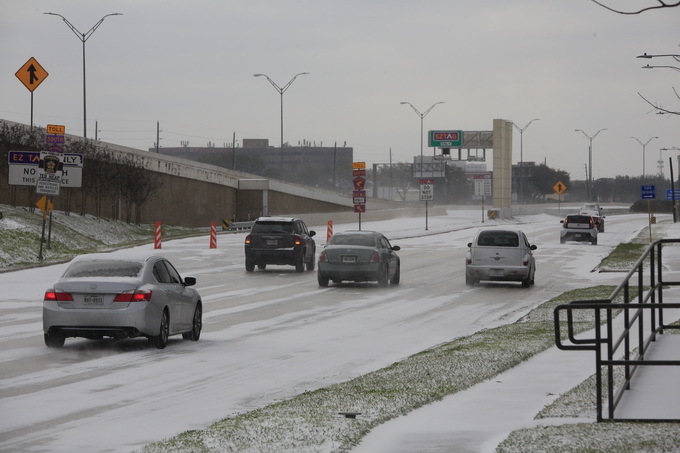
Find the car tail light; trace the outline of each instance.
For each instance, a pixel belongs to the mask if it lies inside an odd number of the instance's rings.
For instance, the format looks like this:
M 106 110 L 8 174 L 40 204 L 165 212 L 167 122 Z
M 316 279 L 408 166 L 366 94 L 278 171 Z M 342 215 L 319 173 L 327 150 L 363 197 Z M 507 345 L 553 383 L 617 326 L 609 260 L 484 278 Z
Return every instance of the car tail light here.
M 472 259 L 470 255 L 466 256 L 466 264 L 472 264 Z
M 302 240 L 300 236 L 296 235 L 294 237 L 294 243 L 297 247 L 298 246 L 302 244 Z
M 326 262 L 327 260 L 327 256 L 325 251 L 322 251 L 319 256 L 319 262 Z
M 47 301 L 73 301 L 73 298 L 71 294 L 66 292 L 60 292 L 52 290 L 45 291 L 44 300 Z
M 592 216 L 589 220 L 589 227 L 592 228 L 593 228 L 593 221 Z
M 381 262 L 381 259 L 380 254 L 378 251 L 374 251 L 372 254 L 370 261 L 370 262 L 374 263 L 377 262 Z
M 524 266 L 528 266 L 530 262 L 530 259 L 528 255 L 526 256 L 525 256 L 523 260 L 523 264 Z
M 114 298 L 114 302 L 147 302 L 151 300 L 152 291 L 148 290 L 149 291 L 127 291 L 119 294 Z
M 245 239 L 245 245 L 250 245 L 251 243 L 251 235 L 247 235 Z

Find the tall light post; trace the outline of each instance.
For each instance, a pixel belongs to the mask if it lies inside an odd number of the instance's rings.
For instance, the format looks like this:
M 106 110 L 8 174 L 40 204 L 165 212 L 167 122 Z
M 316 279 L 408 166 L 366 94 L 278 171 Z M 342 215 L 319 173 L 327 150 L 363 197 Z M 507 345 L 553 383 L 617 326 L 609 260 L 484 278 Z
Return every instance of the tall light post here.
M 421 159 L 420 166 L 421 178 L 423 171 L 423 126 L 424 118 L 436 105 L 445 103 L 441 101 L 435 103 L 428 108 L 423 114 L 414 106 L 409 102 L 400 102 L 400 104 L 405 105 L 409 105 L 420 118 L 420 147 Z
M 539 118 L 535 118 L 530 121 L 522 128 L 518 127 L 513 121 L 513 125 L 520 133 L 520 158 L 519 179 L 519 183 L 520 187 L 519 194 L 519 200 L 521 204 L 523 200 L 523 139 L 523 132 L 528 128 L 531 123 L 535 121 L 540 120 Z
M 671 194 L 673 210 L 673 223 L 677 223 L 677 217 L 676 196 L 674 182 L 674 176 L 673 171 L 672 158 L 669 158 L 669 165 L 671 185 Z M 673 147 L 669 148 L 660 148 L 660 152 L 663 151 L 680 151 L 680 147 Z M 678 161 L 680 164 L 680 155 L 678 155 Z
M 652 137 L 644 143 L 642 143 L 642 141 L 635 137 L 629 137 L 636 140 L 642 146 L 643 156 L 642 176 L 643 180 L 645 176 L 645 150 L 647 145 L 654 139 L 658 139 L 659 137 L 654 136 L 656 137 Z
M 281 163 L 283 163 L 283 154 L 284 134 L 283 99 L 283 95 L 287 89 L 291 86 L 298 76 L 310 74 L 307 72 L 297 73 L 284 87 L 279 87 L 270 77 L 265 74 L 259 74 L 261 73 L 254 74 L 254 77 L 265 77 L 270 83 L 280 94 L 281 129 L 280 146 L 280 155 Z
M 597 136 L 601 132 L 608 129 L 604 128 L 595 133 L 593 136 L 590 136 L 581 129 L 576 129 L 574 130 L 582 132 L 585 137 L 589 139 L 589 152 L 588 181 L 588 198 L 594 198 L 594 193 L 592 175 L 592 145 L 593 141 Z M 593 199 L 592 201 L 597 201 Z
M 86 33 L 82 33 L 63 16 L 59 14 L 50 12 L 43 13 L 46 14 L 60 17 L 74 33 L 82 43 L 83 47 L 83 105 L 84 129 L 83 133 L 85 138 L 87 138 L 86 100 L 86 86 L 85 43 L 98 27 L 102 24 L 106 17 L 118 15 L 122 15 L 122 13 L 112 13 L 104 16 L 88 31 Z

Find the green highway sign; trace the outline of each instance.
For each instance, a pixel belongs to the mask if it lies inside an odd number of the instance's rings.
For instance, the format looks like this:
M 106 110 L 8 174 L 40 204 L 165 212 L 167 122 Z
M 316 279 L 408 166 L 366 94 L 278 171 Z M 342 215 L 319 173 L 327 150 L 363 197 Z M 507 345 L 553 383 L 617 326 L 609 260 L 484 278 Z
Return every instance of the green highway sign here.
M 449 148 L 456 147 L 461 147 L 463 140 L 463 131 L 459 130 L 447 130 L 445 131 L 429 131 L 429 147 Z

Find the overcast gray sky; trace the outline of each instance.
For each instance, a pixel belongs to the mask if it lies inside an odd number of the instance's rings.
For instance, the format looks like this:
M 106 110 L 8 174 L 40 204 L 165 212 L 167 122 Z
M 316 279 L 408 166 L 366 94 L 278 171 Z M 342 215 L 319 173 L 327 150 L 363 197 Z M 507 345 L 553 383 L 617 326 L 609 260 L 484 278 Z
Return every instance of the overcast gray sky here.
M 593 177 L 640 176 L 643 164 L 642 146 L 633 137 L 647 143 L 645 165 L 647 174 L 657 173 L 661 147 L 680 147 L 680 116 L 654 114 L 637 92 L 665 108 L 679 112 L 680 70 L 640 68 L 646 64 L 680 66 L 671 59 L 642 60 L 634 57 L 641 54 L 680 54 L 680 7 L 627 16 L 612 13 L 588 0 L 342 0 L 203 0 L 189 1 L 133 0 L 0 0 L 0 52 L 3 70 L 0 75 L 0 118 L 29 124 L 31 95 L 15 74 L 31 56 L 50 74 L 34 92 L 34 125 L 65 124 L 67 133 L 83 135 L 82 42 L 59 17 L 42 14 L 50 11 L 64 16 L 81 32 L 87 32 L 106 14 L 118 12 L 124 15 L 108 17 L 86 42 L 88 137 L 94 137 L 96 120 L 100 140 L 142 149 L 154 146 L 157 120 L 160 124 L 161 146 L 221 144 L 245 138 L 266 138 L 277 147 L 280 140 L 280 95 L 263 77 L 255 78 L 253 73 L 265 73 L 282 87 L 297 73 L 310 72 L 297 78 L 284 95 L 284 140 L 295 146 L 304 139 L 331 147 L 335 142 L 354 147 L 354 160 L 377 163 L 409 161 L 420 152 L 420 118 L 404 101 L 410 102 L 422 112 L 441 101 L 424 119 L 424 129 L 491 130 L 494 118 L 508 119 L 521 127 L 538 117 L 523 133 L 522 160 L 541 162 L 570 173 L 572 179 L 585 179 L 589 140 L 577 128 L 591 136 L 606 127 L 593 142 Z M 654 0 L 616 0 L 618 9 L 631 9 L 656 4 Z M 520 161 L 520 134 L 514 129 L 513 163 Z M 664 172 L 668 177 L 668 158 L 679 153 L 663 152 Z

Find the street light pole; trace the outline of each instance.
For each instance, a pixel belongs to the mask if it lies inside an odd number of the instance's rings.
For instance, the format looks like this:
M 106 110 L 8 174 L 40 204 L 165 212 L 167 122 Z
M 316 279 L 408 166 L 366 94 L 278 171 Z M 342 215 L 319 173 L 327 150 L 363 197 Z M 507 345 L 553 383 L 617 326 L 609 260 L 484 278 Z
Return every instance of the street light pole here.
M 256 77 L 265 77 L 270 83 L 280 94 L 280 113 L 281 121 L 280 154 L 281 164 L 283 164 L 283 154 L 284 132 L 283 107 L 283 95 L 287 89 L 291 86 L 298 76 L 310 74 L 307 72 L 297 73 L 284 87 L 279 87 L 270 77 L 265 74 L 252 74 Z
M 653 139 L 658 139 L 659 137 L 654 136 L 656 137 L 652 137 L 644 143 L 637 138 L 635 137 L 629 137 L 636 140 L 637 140 L 640 145 L 642 146 L 643 154 L 642 178 L 644 179 L 645 175 L 645 150 L 648 143 Z
M 409 105 L 420 118 L 420 151 L 421 155 L 420 170 L 422 177 L 423 169 L 423 126 L 424 118 L 436 105 L 445 103 L 441 101 L 435 103 L 428 108 L 423 114 L 414 106 L 409 102 L 400 102 L 400 104 L 405 105 Z
M 605 128 L 601 129 L 591 137 L 582 130 L 580 129 L 575 129 L 575 131 L 581 131 L 585 137 L 589 139 L 589 167 L 588 174 L 589 172 L 588 179 L 588 198 L 594 198 L 594 193 L 592 175 L 592 143 L 599 133 L 607 129 Z M 593 199 L 592 201 L 597 201 Z
M 86 86 L 85 43 L 98 27 L 102 24 L 106 17 L 118 15 L 122 15 L 122 13 L 112 13 L 104 16 L 88 31 L 86 33 L 82 33 L 63 16 L 59 14 L 50 12 L 47 12 L 43 14 L 57 16 L 61 18 L 74 33 L 82 43 L 83 47 L 83 113 L 84 129 L 83 133 L 85 138 L 87 138 L 86 100 Z
M 524 128 L 519 128 L 513 121 L 513 125 L 520 133 L 520 158 L 519 179 L 519 183 L 520 187 L 518 199 L 521 204 L 523 200 L 523 141 L 523 133 L 529 126 L 533 122 L 541 119 L 535 118 L 525 125 Z

